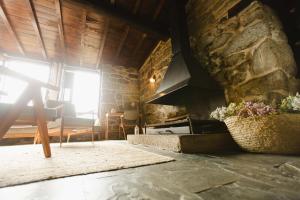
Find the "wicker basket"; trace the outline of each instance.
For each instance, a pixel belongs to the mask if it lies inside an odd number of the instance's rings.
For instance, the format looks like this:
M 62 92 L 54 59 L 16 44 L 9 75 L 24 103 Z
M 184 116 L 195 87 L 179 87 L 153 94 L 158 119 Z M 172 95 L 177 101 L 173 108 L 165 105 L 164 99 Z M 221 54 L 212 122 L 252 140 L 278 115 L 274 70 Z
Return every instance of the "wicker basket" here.
M 236 116 L 230 117 L 225 120 L 225 122 L 233 138 L 237 143 L 240 147 L 247 151 L 252 152 L 264 153 L 287 154 L 300 154 L 300 114 L 281 114 L 277 115 L 274 115 L 258 117 L 254 117 L 244 118 Z

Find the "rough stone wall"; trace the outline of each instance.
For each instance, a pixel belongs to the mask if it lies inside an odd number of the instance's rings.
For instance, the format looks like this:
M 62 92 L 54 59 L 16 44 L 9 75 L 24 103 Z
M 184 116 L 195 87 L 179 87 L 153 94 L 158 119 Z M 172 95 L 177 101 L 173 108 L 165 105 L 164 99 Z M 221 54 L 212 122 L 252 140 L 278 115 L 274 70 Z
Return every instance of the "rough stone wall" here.
M 113 109 L 117 111 L 122 111 L 128 107 L 132 102 L 139 106 L 139 92 L 138 73 L 138 69 L 131 67 L 127 67 L 106 65 L 103 67 L 102 84 L 102 95 L 100 101 L 100 108 L 101 124 L 105 126 L 105 114 Z M 119 119 L 112 119 L 110 122 L 110 129 L 114 134 L 109 136 L 111 138 L 118 138 L 118 131 Z M 128 133 L 133 132 L 130 129 Z
M 175 117 L 182 114 L 186 113 L 185 108 L 181 107 L 161 105 L 147 104 L 143 103 L 153 95 L 154 95 L 159 86 L 160 83 L 163 78 L 171 59 L 172 54 L 171 49 L 171 41 L 169 40 L 166 42 L 160 42 L 150 55 L 143 65 L 139 70 L 140 98 L 141 105 L 140 105 L 142 113 L 143 118 L 143 122 L 150 123 L 155 123 L 162 122 L 166 119 L 171 117 Z M 149 80 L 154 74 L 156 78 L 156 83 L 150 83 Z
M 237 4 L 240 0 L 190 0 L 187 6 L 189 32 L 192 49 L 194 54 L 201 63 L 207 68 L 214 78 L 222 84 L 225 89 L 227 101 L 256 100 L 262 100 L 270 102 L 278 100 L 282 97 L 294 92 L 295 89 L 294 78 L 296 71 L 296 65 L 294 60 L 293 53 L 288 43 L 280 22 L 270 8 L 256 1 L 242 11 L 236 16 L 228 18 L 228 10 Z

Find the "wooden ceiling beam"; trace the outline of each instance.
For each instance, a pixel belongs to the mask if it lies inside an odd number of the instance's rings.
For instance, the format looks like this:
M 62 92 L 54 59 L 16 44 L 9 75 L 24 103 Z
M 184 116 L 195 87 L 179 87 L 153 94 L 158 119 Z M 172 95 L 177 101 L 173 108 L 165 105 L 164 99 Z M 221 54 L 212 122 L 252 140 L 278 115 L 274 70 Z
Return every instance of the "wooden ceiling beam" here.
M 121 39 L 119 46 L 117 50 L 117 52 L 115 58 L 115 62 L 117 61 L 120 55 L 124 45 L 129 33 L 130 29 L 130 28 L 127 24 L 123 37 Z M 132 11 L 134 15 L 136 15 L 139 9 L 141 4 L 141 0 L 136 0 L 135 3 L 134 8 L 133 6 L 133 11 Z
M 129 33 L 130 29 L 130 27 L 128 26 L 126 26 L 124 33 L 119 44 L 115 57 L 113 63 L 115 63 L 118 59 L 120 55 L 121 51 L 122 50 L 124 45 Z
M 134 50 L 132 55 L 133 59 L 136 55 L 138 51 L 141 47 L 147 37 L 147 34 L 144 33 L 143 32 L 142 37 L 139 41 Z
M 42 52 L 44 59 L 48 60 L 48 56 L 46 50 L 44 41 L 42 36 L 41 31 L 35 9 L 32 0 L 26 0 L 26 2 L 30 10 L 31 23 L 32 23 L 34 30 L 38 38 L 39 45 L 41 46 L 42 50 Z
M 139 9 L 141 4 L 141 0 L 136 0 L 133 11 L 133 14 L 136 15 Z
M 84 50 L 85 44 L 84 40 L 85 38 L 85 32 L 86 22 L 87 14 L 86 10 L 83 10 L 82 19 L 81 37 L 81 41 L 80 56 L 80 67 L 82 67 L 83 62 L 83 58 L 82 58 L 84 54 Z
M 159 15 L 162 9 L 165 2 L 165 0 L 160 0 L 160 1 L 157 7 L 156 8 L 152 18 L 153 21 L 155 21 Z M 134 50 L 132 55 L 133 55 L 134 58 L 135 56 L 136 55 L 138 51 L 141 47 L 143 43 L 147 37 L 147 34 L 143 33 L 142 36 L 141 40 L 139 40 L 138 44 L 137 44 L 135 49 Z
M 58 20 L 58 28 L 60 41 L 61 51 L 63 55 L 63 61 L 65 61 L 65 55 L 66 51 L 65 46 L 65 38 L 64 33 L 63 22 L 62 9 L 61 0 L 55 0 L 55 4 L 56 12 Z
M 110 22 L 108 18 L 105 23 L 104 32 L 104 33 L 101 40 L 98 54 L 96 66 L 97 69 L 101 67 L 100 66 L 102 59 L 103 52 L 107 37 L 109 29 L 109 26 Z
M 25 56 L 25 51 L 18 37 L 14 28 L 9 19 L 6 11 L 2 0 L 0 0 L 0 15 L 3 21 L 5 26 L 12 37 L 15 41 L 18 49 L 23 56 Z
M 149 20 L 142 19 L 138 17 L 129 11 L 125 11 L 125 10 L 114 6 L 109 3 L 109 4 L 104 2 L 106 1 L 88 0 L 64 0 L 71 3 L 76 4 L 81 7 L 86 9 L 89 11 L 98 13 L 117 20 L 122 21 L 132 27 L 140 31 L 148 34 L 163 40 L 167 40 L 169 38 L 169 34 L 168 27 L 162 26 L 157 23 L 153 23 L 151 19 Z
M 160 0 L 160 1 L 157 7 L 156 8 L 156 9 L 152 18 L 152 21 L 155 21 L 158 17 L 164 5 L 165 1 L 166 0 Z

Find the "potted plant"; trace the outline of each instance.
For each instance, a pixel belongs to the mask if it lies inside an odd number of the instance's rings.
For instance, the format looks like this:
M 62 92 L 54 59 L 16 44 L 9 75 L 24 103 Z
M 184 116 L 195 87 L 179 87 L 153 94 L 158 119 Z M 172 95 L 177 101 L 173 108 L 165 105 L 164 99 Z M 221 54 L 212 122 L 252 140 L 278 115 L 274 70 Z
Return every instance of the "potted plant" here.
M 261 102 L 243 102 L 238 104 L 232 103 L 227 107 L 218 108 L 211 113 L 211 117 L 225 122 L 233 138 L 242 149 L 250 152 L 267 153 L 290 154 L 300 154 L 300 95 L 298 94 L 295 96 L 290 96 L 282 100 L 282 101 L 278 109 L 269 105 L 267 105 Z

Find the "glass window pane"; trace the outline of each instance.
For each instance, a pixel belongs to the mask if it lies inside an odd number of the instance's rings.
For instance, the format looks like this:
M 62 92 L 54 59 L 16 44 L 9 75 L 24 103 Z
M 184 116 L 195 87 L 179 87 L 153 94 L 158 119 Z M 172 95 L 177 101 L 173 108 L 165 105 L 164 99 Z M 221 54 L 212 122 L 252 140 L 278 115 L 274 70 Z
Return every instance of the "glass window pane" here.
M 43 82 L 48 82 L 50 72 L 50 68 L 49 65 L 44 64 L 40 63 L 34 63 L 26 61 L 14 60 L 7 60 L 5 63 L 5 67 L 32 78 Z M 0 82 L 0 91 L 4 92 L 5 94 L 1 96 L 0 100 L 1 102 L 10 103 L 14 103 L 22 93 L 25 89 L 28 84 L 25 82 L 9 76 L 3 75 L 1 75 Z M 46 93 L 46 88 L 42 88 L 42 95 L 44 101 Z M 28 104 L 31 105 L 32 103 Z
M 74 84 L 72 96 L 72 102 L 75 106 L 76 112 L 78 116 L 86 118 L 97 118 L 98 108 L 99 96 L 99 92 L 100 78 L 99 73 L 93 72 L 78 71 L 74 71 Z M 94 113 L 94 117 L 93 115 L 92 113 Z

